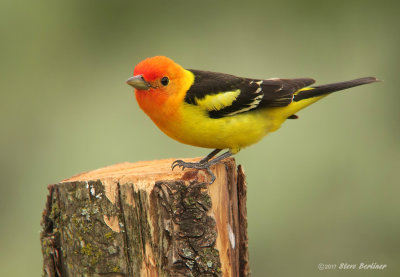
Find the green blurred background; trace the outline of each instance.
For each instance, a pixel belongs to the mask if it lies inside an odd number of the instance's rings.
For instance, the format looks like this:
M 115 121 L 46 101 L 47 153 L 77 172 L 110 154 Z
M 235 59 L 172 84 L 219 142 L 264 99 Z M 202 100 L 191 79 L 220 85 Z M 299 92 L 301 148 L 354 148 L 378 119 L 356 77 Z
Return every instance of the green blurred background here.
M 117 1 L 4 1 L 0 2 L 0 65 L 1 117 L 0 156 L 1 170 L 0 201 L 1 230 L 0 243 L 0 276 L 41 276 L 42 262 L 39 238 L 41 214 L 45 205 L 47 185 L 80 172 L 122 162 L 205 155 L 209 151 L 180 144 L 163 135 L 137 106 L 132 89 L 124 83 L 132 73 L 135 64 L 148 56 L 167 55 L 185 67 L 223 72 L 254 78 L 289 77 L 314 77 L 320 84 L 374 75 L 386 82 L 355 88 L 345 93 L 338 93 L 299 113 L 300 119 L 286 122 L 282 128 L 256 145 L 242 151 L 236 157 L 246 170 L 248 183 L 248 210 L 251 268 L 254 276 L 400 276 L 400 193 L 398 173 L 400 169 L 399 116 L 399 51 L 400 47 L 398 1 L 231 1 L 147 1 L 139 2 Z M 384 271 L 341 270 L 317 271 L 318 263 L 337 264 L 343 262 L 388 264 Z

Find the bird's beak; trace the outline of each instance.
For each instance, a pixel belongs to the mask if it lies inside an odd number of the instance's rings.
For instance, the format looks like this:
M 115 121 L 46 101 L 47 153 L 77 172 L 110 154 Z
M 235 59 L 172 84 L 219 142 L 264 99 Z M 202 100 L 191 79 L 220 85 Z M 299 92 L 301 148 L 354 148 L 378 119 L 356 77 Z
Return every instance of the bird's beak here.
M 126 83 L 139 90 L 147 90 L 150 88 L 150 84 L 144 80 L 143 76 L 142 75 L 138 75 L 136 76 L 130 77 L 126 82 Z

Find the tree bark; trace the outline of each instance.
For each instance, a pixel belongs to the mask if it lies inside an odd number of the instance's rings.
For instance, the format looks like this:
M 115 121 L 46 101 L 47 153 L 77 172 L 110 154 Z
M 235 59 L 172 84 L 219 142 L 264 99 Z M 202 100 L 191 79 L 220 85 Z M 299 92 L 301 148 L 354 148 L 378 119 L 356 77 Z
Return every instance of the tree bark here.
M 245 176 L 241 167 L 236 168 L 235 159 L 229 158 L 211 168 L 217 179 L 209 186 L 209 175 L 201 170 L 179 170 L 171 171 L 170 165 L 173 160 L 166 160 L 132 163 L 123 163 L 80 174 L 50 186 L 46 207 L 43 213 L 41 239 L 44 262 L 44 276 L 249 276 Z

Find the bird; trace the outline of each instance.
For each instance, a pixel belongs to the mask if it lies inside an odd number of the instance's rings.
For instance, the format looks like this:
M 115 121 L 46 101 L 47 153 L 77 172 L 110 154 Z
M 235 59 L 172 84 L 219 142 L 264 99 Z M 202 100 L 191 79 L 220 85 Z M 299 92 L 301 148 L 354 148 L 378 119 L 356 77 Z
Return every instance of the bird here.
M 213 165 L 237 153 L 242 149 L 258 142 L 266 135 L 279 129 L 283 122 L 289 119 L 298 119 L 297 112 L 334 92 L 379 81 L 376 77 L 368 77 L 316 86 L 312 86 L 316 81 L 311 78 L 276 78 L 264 79 L 239 77 L 229 74 L 184 68 L 166 56 L 154 56 L 143 60 L 136 65 L 132 76 L 125 82 L 135 88 L 135 96 L 140 107 L 158 127 L 162 131 L 168 136 L 182 143 L 199 147 L 215 149 L 198 162 L 186 162 L 182 160 L 177 160 L 172 163 L 172 171 L 175 167 L 201 169 L 206 170 L 211 176 L 210 184 L 214 182 L 215 176 L 209 168 Z M 228 150 L 219 156 L 215 156 L 224 149 Z

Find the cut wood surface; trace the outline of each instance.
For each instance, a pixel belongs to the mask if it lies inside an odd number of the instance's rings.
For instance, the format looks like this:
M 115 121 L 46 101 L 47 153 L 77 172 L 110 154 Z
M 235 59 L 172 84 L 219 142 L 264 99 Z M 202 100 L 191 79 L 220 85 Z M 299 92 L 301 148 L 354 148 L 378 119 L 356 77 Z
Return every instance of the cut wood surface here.
M 209 175 L 201 170 L 170 170 L 173 159 L 132 163 L 122 163 L 77 175 L 50 186 L 46 208 L 43 213 L 41 239 L 44 262 L 44 276 L 249 276 L 245 178 L 241 167 L 236 168 L 235 159 L 229 158 L 211 168 L 217 179 L 209 186 Z

